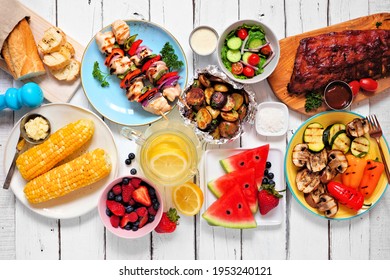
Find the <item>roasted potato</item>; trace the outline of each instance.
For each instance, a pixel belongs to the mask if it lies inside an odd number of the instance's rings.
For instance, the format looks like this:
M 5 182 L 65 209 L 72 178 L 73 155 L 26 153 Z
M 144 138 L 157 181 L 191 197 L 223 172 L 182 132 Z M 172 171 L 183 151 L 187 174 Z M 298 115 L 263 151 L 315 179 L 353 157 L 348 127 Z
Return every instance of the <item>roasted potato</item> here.
M 204 74 L 200 74 L 199 76 L 199 80 L 201 84 L 205 87 L 206 87 L 206 88 L 211 86 L 211 82 L 210 81 Z
M 228 99 L 226 94 L 223 93 L 218 91 L 215 91 L 211 96 L 210 102 L 210 106 L 215 109 L 220 109 L 224 107 Z
M 224 112 L 222 110 L 221 115 L 222 119 L 223 119 L 230 122 L 234 122 L 239 119 L 239 113 L 238 115 L 237 111 Z
M 244 98 L 241 94 L 237 93 L 233 93 L 232 96 L 234 100 L 235 105 L 234 106 L 233 110 L 237 110 L 241 107 L 244 102 Z
M 200 88 L 195 87 L 197 88 L 192 88 L 187 92 L 185 100 L 187 104 L 191 106 L 195 106 L 203 104 L 205 100 L 205 96 L 204 91 Z
M 226 95 L 227 99 L 226 103 L 221 109 L 222 111 L 227 112 L 231 111 L 234 107 L 235 105 L 235 101 L 233 97 L 231 96 L 233 95 Z
M 210 105 L 210 102 L 211 96 L 214 92 L 215 91 L 213 87 L 207 87 L 204 91 L 205 96 L 205 100 L 208 105 Z
M 215 84 L 214 87 L 215 91 L 223 92 L 227 92 L 229 91 L 228 87 L 224 84 Z
M 198 128 L 202 130 L 206 130 L 211 123 L 213 119 L 211 115 L 207 109 L 205 108 L 201 108 L 196 114 L 196 120 Z
M 226 121 L 222 121 L 219 125 L 218 127 L 220 132 L 220 134 L 222 137 L 229 138 L 233 137 L 237 132 L 239 128 L 237 123 L 230 122 Z
M 209 106 L 204 107 L 208 110 L 211 115 L 212 115 L 213 119 L 216 119 L 220 114 L 220 110 L 216 109 L 214 109 L 210 106 Z

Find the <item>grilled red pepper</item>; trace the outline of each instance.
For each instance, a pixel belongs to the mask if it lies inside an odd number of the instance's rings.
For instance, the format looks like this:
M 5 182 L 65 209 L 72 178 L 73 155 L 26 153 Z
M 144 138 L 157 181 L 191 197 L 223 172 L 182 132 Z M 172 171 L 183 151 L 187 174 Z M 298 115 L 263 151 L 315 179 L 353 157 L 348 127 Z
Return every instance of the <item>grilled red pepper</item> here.
M 135 55 L 137 49 L 143 41 L 144 40 L 139 39 L 134 42 L 132 44 L 128 52 L 129 55 L 131 56 Z
M 330 195 L 334 197 L 338 202 L 353 210 L 357 211 L 361 209 L 363 205 L 364 201 L 364 196 L 356 189 L 346 186 L 339 182 L 332 181 L 327 184 L 327 189 Z
M 121 88 L 126 88 L 130 86 L 130 84 L 129 84 L 132 79 L 137 76 L 141 73 L 141 70 L 137 68 L 133 71 L 128 73 L 121 82 L 120 85 Z
M 148 97 L 155 94 L 158 91 L 157 88 L 153 88 L 149 90 L 142 95 L 138 100 L 139 103 L 143 103 L 141 102 L 143 101 Z
M 174 71 L 175 72 L 169 72 L 165 74 L 157 81 L 157 85 L 159 85 L 168 78 L 173 77 L 178 75 L 178 72 Z
M 158 55 L 150 59 L 146 62 L 143 65 L 141 69 L 143 73 L 144 72 L 147 71 L 154 62 L 161 60 L 161 55 Z
M 118 54 L 122 56 L 124 56 L 124 51 L 122 49 L 118 48 L 114 48 L 111 53 L 112 54 L 109 54 L 105 60 L 104 64 L 108 67 L 110 63 L 110 62 L 114 56 Z

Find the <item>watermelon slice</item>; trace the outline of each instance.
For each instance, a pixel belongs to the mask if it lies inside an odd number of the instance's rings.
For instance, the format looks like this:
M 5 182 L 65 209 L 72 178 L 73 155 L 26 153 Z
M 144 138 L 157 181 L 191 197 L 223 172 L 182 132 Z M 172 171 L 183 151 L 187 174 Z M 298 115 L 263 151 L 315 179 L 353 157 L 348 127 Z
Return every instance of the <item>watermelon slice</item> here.
M 230 228 L 236 228 L 240 229 L 249 228 L 253 228 L 257 226 L 257 224 L 251 211 L 247 203 L 244 195 L 240 188 L 232 188 L 212 204 L 210 206 L 202 215 L 202 216 L 210 225 L 219 226 Z
M 247 169 L 254 167 L 255 169 L 255 176 L 257 187 L 260 188 L 264 172 L 269 151 L 269 144 L 254 148 L 229 157 L 219 161 L 225 171 L 229 173 L 234 171 Z
M 255 168 L 250 168 L 245 170 L 240 170 L 225 174 L 218 178 L 209 182 L 208 187 L 214 195 L 218 198 L 231 189 L 237 187 L 241 189 L 252 212 L 252 213 L 256 213 L 258 208 L 257 197 L 258 189 L 255 180 Z

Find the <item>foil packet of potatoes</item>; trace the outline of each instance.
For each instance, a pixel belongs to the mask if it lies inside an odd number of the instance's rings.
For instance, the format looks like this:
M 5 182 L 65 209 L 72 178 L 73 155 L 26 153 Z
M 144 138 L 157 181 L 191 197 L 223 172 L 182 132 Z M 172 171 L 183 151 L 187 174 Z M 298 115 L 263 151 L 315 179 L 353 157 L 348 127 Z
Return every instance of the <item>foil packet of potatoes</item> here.
M 209 144 L 223 144 L 231 142 L 237 139 L 244 133 L 243 128 L 243 123 L 253 124 L 256 113 L 256 107 L 255 94 L 250 86 L 237 83 L 232 80 L 215 65 L 210 65 L 204 68 L 196 70 L 193 77 L 189 82 L 184 90 L 182 98 L 178 102 L 179 111 L 186 125 L 192 126 L 197 136 L 203 141 Z

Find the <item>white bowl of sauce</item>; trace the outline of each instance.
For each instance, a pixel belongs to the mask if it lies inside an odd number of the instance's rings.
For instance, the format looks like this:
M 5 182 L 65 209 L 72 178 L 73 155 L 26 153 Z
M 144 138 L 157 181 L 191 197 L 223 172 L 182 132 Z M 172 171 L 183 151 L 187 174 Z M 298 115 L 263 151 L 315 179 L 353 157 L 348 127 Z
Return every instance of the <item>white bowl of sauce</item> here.
M 325 103 L 328 107 L 329 108 L 333 110 L 343 110 L 348 108 L 351 104 L 353 100 L 353 95 L 352 90 L 348 84 L 348 83 L 339 80 L 335 80 L 335 81 L 330 82 L 326 87 L 324 91 L 324 99 Z
M 212 28 L 208 26 L 197 26 L 191 33 L 189 37 L 189 43 L 192 50 L 197 54 L 202 56 L 206 56 L 211 54 L 216 50 L 218 41 L 218 34 L 215 29 Z

